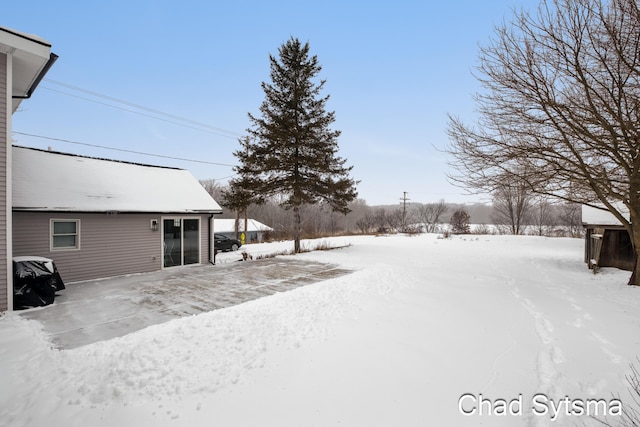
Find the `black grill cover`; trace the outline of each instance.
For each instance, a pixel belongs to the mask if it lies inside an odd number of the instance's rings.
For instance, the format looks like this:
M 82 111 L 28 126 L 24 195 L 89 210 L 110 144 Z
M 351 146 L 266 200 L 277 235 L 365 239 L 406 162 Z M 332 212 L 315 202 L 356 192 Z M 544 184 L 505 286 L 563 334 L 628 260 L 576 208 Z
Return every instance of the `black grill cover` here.
M 14 282 L 14 309 L 18 310 L 26 308 L 44 306 L 53 303 L 56 292 L 65 289 L 63 282 L 52 260 L 45 258 L 34 257 L 33 259 L 28 259 L 23 256 L 13 260 Z

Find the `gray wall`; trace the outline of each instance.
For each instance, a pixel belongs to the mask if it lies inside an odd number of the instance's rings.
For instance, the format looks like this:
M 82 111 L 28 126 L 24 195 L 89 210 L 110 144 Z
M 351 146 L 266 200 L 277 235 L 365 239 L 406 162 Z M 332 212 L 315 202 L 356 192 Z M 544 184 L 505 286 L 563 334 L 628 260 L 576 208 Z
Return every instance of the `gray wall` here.
M 9 112 L 11 107 L 7 104 L 12 102 L 7 90 L 7 55 L 0 53 L 0 312 L 8 309 L 8 270 L 7 201 L 7 154 L 10 143 L 8 133 L 10 129 L 9 122 L 11 116 Z
M 41 212 L 13 212 L 13 256 L 41 256 L 53 259 L 64 282 L 70 282 L 128 274 L 147 272 L 162 269 L 162 234 L 160 226 L 157 232 L 151 230 L 150 223 L 153 218 L 161 222 L 163 214 L 120 214 L 110 215 L 101 213 L 87 214 Z M 80 250 L 50 250 L 50 219 L 80 219 Z M 201 239 L 201 263 L 208 263 L 208 237 L 209 215 L 193 215 L 200 218 Z M 192 215 L 174 215 L 188 217 Z

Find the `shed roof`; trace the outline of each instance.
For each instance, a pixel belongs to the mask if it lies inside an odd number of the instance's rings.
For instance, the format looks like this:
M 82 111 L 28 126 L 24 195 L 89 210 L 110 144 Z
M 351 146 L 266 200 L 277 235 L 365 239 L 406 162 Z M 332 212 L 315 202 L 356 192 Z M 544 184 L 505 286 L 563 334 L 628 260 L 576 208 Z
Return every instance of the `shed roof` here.
M 14 210 L 30 211 L 85 212 L 144 212 L 167 213 L 220 213 L 221 208 L 202 186 L 187 170 L 131 163 L 21 147 L 13 146 L 12 198 Z
M 594 208 L 590 206 L 582 205 L 582 223 L 585 225 L 622 226 L 621 222 L 616 217 L 603 207 L 603 209 Z M 625 206 L 618 206 L 617 208 L 622 212 L 627 220 L 629 219 L 629 213 Z
M 235 219 L 216 219 L 214 224 L 215 232 L 219 232 L 222 233 L 227 232 L 231 232 L 235 231 Z M 247 224 L 247 232 L 262 231 L 272 231 L 274 229 L 256 220 L 252 219 L 248 219 Z M 239 231 L 244 231 L 244 218 L 239 221 Z

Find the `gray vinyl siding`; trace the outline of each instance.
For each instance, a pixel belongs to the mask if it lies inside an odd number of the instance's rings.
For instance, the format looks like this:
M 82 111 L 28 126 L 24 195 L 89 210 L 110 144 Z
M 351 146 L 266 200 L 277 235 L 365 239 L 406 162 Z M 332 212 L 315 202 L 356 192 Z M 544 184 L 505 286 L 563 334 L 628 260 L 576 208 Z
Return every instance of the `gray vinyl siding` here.
M 8 273 L 7 234 L 7 196 L 6 192 L 7 186 L 7 154 L 9 142 L 7 140 L 8 122 L 11 118 L 9 112 L 7 102 L 7 54 L 0 54 L 0 311 L 4 311 L 8 309 L 8 295 L 9 285 L 7 282 Z
M 118 214 L 112 215 L 100 213 L 87 214 L 44 212 L 13 212 L 13 256 L 42 256 L 53 259 L 64 282 L 71 282 L 129 274 L 148 272 L 162 269 L 162 230 L 152 231 L 150 225 L 152 218 L 160 221 L 163 215 L 159 214 Z M 52 219 L 80 220 L 79 249 L 59 250 L 50 250 L 50 224 Z M 201 215 L 201 262 L 205 264 L 208 260 L 208 215 Z

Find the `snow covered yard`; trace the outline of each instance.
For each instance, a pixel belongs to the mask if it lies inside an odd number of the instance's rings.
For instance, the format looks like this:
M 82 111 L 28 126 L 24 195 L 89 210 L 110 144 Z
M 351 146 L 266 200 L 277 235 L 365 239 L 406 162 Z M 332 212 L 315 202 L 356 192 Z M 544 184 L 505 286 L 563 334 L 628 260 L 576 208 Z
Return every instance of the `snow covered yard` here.
M 444 240 L 432 235 L 415 236 L 347 237 L 330 240 L 331 244 L 351 244 L 343 249 L 305 253 L 295 257 L 341 265 L 356 272 L 232 307 L 154 325 L 129 335 L 68 350 L 54 350 L 40 324 L 14 313 L 0 318 L 0 425 L 21 426 L 127 426 L 148 425 L 171 426 L 376 426 L 555 425 L 596 424 L 578 411 L 580 402 L 599 399 L 607 402 L 590 411 L 605 416 L 614 393 L 629 403 L 625 378 L 640 349 L 640 289 L 625 286 L 629 273 L 607 268 L 593 276 L 583 263 L 582 240 L 503 236 L 467 236 Z M 512 414 L 493 415 L 502 402 L 511 402 Z M 249 254 L 270 250 L 267 245 L 246 245 Z

